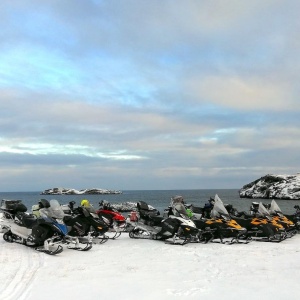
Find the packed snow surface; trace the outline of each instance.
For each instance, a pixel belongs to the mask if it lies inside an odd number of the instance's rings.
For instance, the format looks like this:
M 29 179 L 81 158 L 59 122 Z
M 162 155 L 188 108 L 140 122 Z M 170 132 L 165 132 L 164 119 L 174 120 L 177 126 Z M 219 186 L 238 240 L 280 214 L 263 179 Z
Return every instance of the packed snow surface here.
M 129 239 L 128 233 L 123 233 L 120 238 L 113 240 L 101 245 L 94 245 L 90 251 L 82 252 L 66 249 L 60 254 L 52 256 L 37 252 L 32 249 L 16 243 L 9 244 L 0 238 L 0 300 L 81 299 L 129 299 L 133 300 L 174 299 L 212 299 L 233 300 L 237 299 L 252 300 L 258 297 L 265 300 L 283 299 L 298 300 L 300 296 L 299 282 L 300 278 L 300 233 L 280 243 L 258 242 L 253 241 L 248 244 L 239 244 L 227 245 L 214 243 L 202 244 L 191 243 L 184 246 L 170 245 L 161 241 Z

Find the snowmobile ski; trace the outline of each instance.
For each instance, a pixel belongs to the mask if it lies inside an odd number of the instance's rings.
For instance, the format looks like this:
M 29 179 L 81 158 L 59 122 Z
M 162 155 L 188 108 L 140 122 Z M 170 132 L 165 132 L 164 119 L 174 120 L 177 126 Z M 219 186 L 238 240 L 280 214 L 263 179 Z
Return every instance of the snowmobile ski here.
M 92 247 L 92 243 L 86 243 L 84 247 L 78 246 L 73 246 L 75 247 L 69 246 L 67 247 L 68 249 L 80 251 L 87 251 L 91 249 Z
M 97 236 L 93 237 L 92 243 L 95 244 L 102 244 L 106 243 L 109 239 L 109 237 L 104 234 L 105 235 Z
M 60 253 L 63 252 L 63 247 L 60 245 L 59 244 L 55 250 L 46 249 L 42 246 L 40 247 L 36 247 L 35 250 L 39 252 L 42 252 L 49 255 L 55 255 Z

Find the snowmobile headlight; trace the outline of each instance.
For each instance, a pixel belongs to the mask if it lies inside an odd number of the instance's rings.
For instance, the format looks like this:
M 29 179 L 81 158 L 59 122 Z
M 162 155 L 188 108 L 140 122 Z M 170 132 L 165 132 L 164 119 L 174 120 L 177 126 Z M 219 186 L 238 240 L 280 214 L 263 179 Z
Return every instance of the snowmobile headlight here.
M 185 226 L 185 230 L 190 231 L 190 228 L 186 227 Z
M 98 226 L 96 227 L 100 230 L 102 230 L 102 227 Z

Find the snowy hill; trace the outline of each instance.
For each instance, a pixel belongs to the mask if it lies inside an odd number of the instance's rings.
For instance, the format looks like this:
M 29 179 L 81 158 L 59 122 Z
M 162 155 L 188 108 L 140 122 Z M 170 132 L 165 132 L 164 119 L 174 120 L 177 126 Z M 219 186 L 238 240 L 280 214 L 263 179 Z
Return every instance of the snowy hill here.
M 43 191 L 41 194 L 44 195 L 63 195 L 61 194 L 70 195 L 90 194 L 119 194 L 123 193 L 121 191 L 102 189 L 95 188 L 89 189 L 84 189 L 80 190 L 64 188 L 51 188 L 53 189 L 48 189 Z
M 300 199 L 300 172 L 296 175 L 279 175 L 269 174 L 254 181 L 248 184 L 243 186 L 239 193 L 241 198 L 253 198 L 276 199 L 295 200 Z

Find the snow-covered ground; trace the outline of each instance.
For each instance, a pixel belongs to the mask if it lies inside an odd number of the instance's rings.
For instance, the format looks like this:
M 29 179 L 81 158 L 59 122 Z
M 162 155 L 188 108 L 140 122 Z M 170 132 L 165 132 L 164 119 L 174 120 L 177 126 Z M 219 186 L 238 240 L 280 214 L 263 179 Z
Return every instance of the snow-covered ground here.
M 102 245 L 95 245 L 90 251 L 82 252 L 66 249 L 60 255 L 50 256 L 36 251 L 19 244 L 10 244 L 0 239 L 0 300 L 17 299 L 43 300 L 58 299 L 124 299 L 139 300 L 152 299 L 214 299 L 233 300 L 237 299 L 252 300 L 258 297 L 265 300 L 272 299 L 299 299 L 300 295 L 299 283 L 300 279 L 300 234 L 295 236 L 280 243 L 254 242 L 247 244 L 226 245 L 213 243 L 205 244 L 190 244 L 183 246 L 170 245 L 160 241 L 130 239 L 126 232 L 118 239 L 109 241 Z

